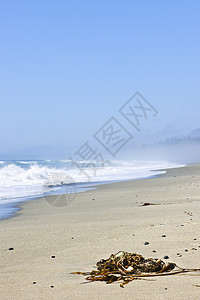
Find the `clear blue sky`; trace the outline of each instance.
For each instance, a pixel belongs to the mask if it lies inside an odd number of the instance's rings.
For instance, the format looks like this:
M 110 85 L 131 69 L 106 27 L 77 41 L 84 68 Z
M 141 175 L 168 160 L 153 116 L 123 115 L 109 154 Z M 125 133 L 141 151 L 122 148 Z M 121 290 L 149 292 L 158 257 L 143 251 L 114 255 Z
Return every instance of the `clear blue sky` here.
M 9 158 L 17 153 L 22 156 L 43 146 L 52 148 L 55 155 L 59 156 L 62 151 L 68 153 L 89 139 L 98 128 L 110 117 L 118 114 L 118 109 L 134 92 L 139 91 L 155 106 L 159 113 L 153 122 L 146 123 L 146 130 L 161 131 L 170 128 L 179 131 L 187 132 L 200 126 L 199 118 L 200 106 L 200 17 L 200 1 L 154 1 L 105 0 L 97 1 L 61 1 L 41 0 L 28 1 L 0 0 L 0 97 L 1 105 L 0 128 L 1 154 L 8 153 Z

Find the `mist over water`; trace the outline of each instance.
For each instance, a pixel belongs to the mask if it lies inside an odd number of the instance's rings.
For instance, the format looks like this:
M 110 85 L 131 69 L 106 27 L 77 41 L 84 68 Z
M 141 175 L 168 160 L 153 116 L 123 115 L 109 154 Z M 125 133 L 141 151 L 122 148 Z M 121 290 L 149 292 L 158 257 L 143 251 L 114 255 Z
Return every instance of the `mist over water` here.
M 127 157 L 131 156 L 139 160 L 143 159 L 146 160 L 153 160 L 168 161 L 176 163 L 185 164 L 196 163 L 200 162 L 200 143 L 184 141 L 180 142 L 174 143 L 163 143 L 139 146 L 134 148 L 131 152 L 127 152 Z

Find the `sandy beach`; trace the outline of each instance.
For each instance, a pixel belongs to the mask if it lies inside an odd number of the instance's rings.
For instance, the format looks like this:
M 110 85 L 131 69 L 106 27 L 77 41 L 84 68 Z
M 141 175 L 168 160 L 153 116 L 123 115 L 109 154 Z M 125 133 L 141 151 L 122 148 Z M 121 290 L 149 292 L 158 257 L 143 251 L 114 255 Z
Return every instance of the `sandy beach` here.
M 188 274 L 153 278 L 149 280 L 135 280 L 121 289 L 118 282 L 108 285 L 103 282 L 81 284 L 86 281 L 84 276 L 69 274 L 75 271 L 92 271 L 97 261 L 121 250 L 141 254 L 145 257 L 161 258 L 166 262 L 173 262 L 183 268 L 200 268 L 200 235 L 199 231 L 200 219 L 200 165 L 196 164 L 181 168 L 168 170 L 166 174 L 156 178 L 131 181 L 102 185 L 92 190 L 77 194 L 73 202 L 66 206 L 66 195 L 59 199 L 58 207 L 51 204 L 56 197 L 43 198 L 24 203 L 21 210 L 13 217 L 0 222 L 0 251 L 1 255 L 0 276 L 0 299 L 7 299 L 146 299 L 200 299 L 200 280 L 199 273 L 194 276 Z M 160 205 L 141 206 L 146 202 Z M 164 260 L 163 256 L 170 256 Z M 150 242 L 146 246 L 144 242 Z

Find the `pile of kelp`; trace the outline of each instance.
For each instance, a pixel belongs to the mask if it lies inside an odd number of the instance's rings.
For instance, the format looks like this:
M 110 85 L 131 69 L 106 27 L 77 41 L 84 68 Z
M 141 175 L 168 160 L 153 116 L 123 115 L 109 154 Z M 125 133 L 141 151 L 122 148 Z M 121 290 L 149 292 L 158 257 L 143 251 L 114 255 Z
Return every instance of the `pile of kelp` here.
M 115 282 L 121 282 L 120 286 L 122 287 L 132 281 L 138 279 L 144 279 L 150 277 L 160 276 L 173 275 L 188 272 L 196 271 L 200 271 L 200 269 L 187 269 L 179 268 L 175 263 L 171 263 L 165 264 L 162 260 L 158 259 L 149 258 L 145 259 L 142 255 L 134 253 L 130 253 L 122 251 L 115 254 L 111 254 L 108 259 L 101 259 L 97 264 L 97 269 L 90 272 L 75 272 L 72 274 L 78 274 L 86 276 L 86 280 L 91 282 L 98 281 L 103 281 L 109 284 Z

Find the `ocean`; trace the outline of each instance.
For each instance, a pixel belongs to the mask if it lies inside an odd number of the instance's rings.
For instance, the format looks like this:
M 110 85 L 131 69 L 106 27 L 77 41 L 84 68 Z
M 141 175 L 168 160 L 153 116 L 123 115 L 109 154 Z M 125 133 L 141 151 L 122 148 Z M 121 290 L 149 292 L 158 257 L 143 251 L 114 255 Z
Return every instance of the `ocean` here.
M 12 216 L 20 208 L 16 207 L 22 202 L 35 199 L 41 197 L 45 197 L 49 195 L 72 194 L 94 188 L 94 185 L 103 184 L 120 181 L 148 178 L 165 173 L 163 170 L 176 167 L 181 167 L 182 165 L 165 161 L 130 161 L 114 160 L 101 162 L 93 161 L 81 161 L 59 160 L 33 160 L 31 161 L 23 160 L 17 161 L 0 161 L 0 220 Z

